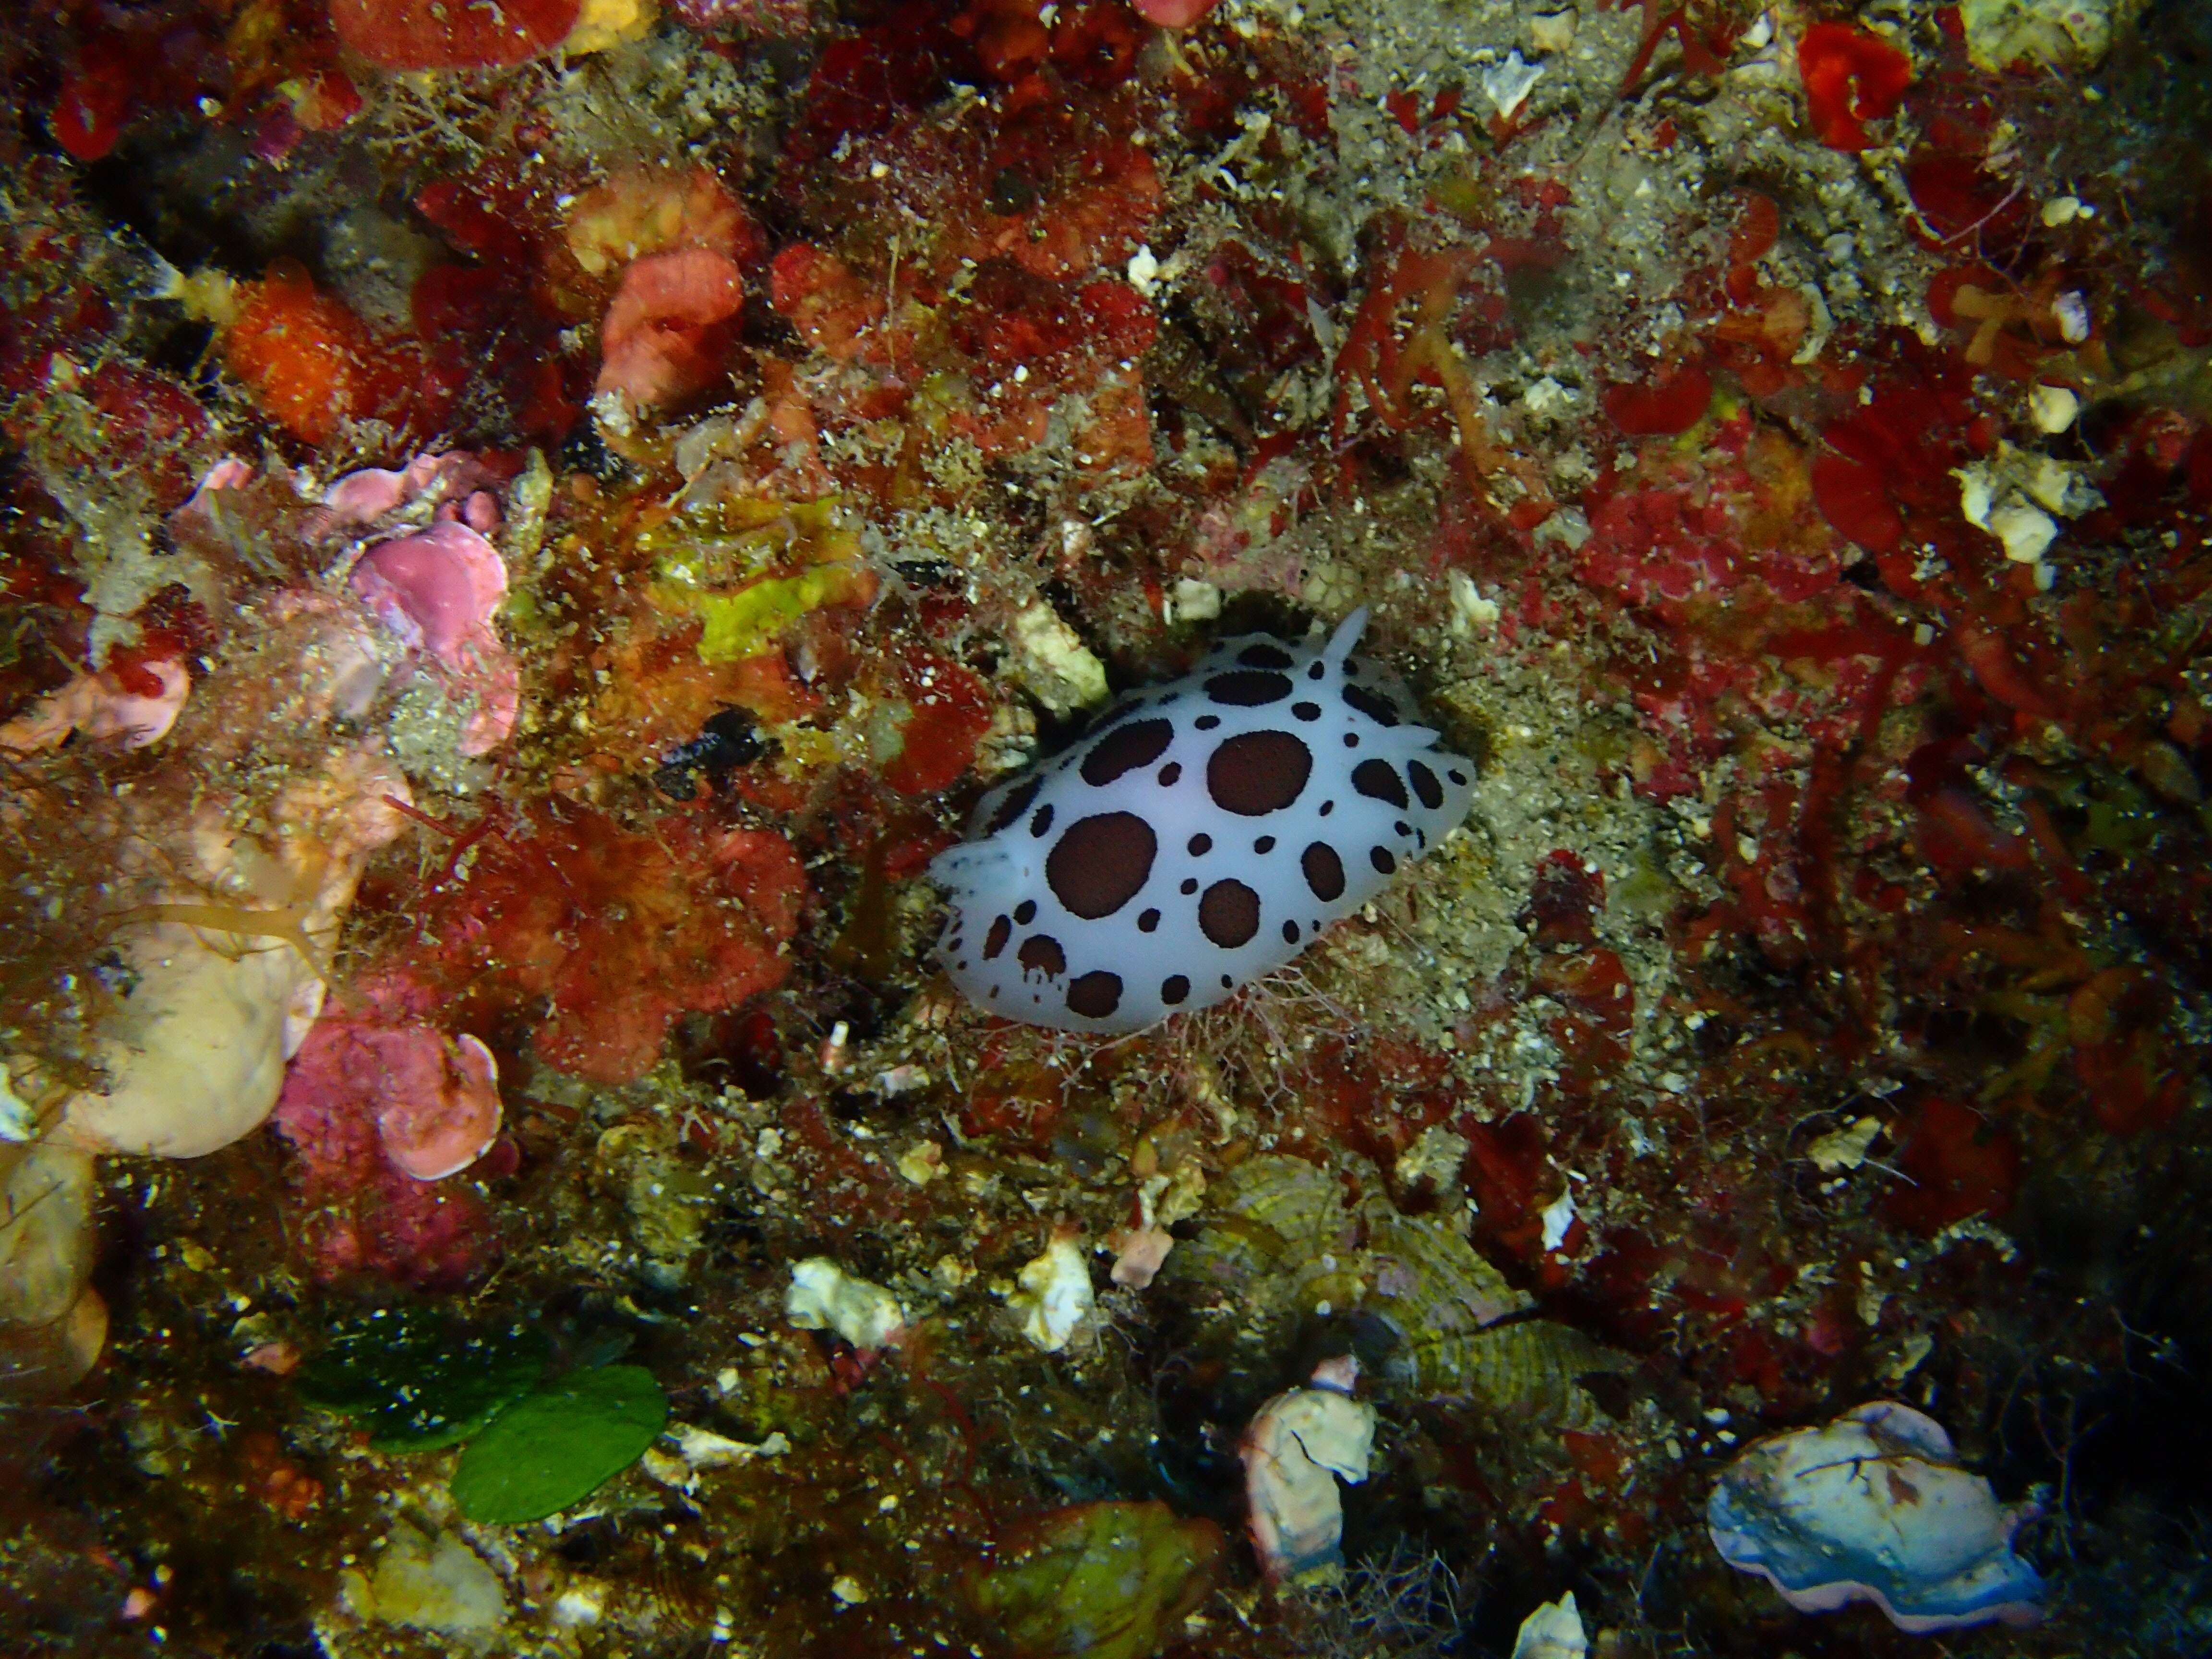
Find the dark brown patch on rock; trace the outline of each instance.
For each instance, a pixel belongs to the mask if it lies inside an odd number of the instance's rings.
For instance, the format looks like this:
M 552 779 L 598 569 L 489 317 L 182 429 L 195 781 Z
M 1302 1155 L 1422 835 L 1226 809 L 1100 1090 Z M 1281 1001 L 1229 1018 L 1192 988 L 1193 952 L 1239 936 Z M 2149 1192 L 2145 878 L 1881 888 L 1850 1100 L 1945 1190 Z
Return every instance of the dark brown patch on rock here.
M 1163 719 L 1147 719 L 1121 726 L 1103 738 L 1085 758 L 1079 769 L 1085 781 L 1095 787 L 1106 787 L 1128 772 L 1148 765 L 1170 746 L 1176 732 L 1172 721 Z
M 1085 920 L 1097 920 L 1115 913 L 1136 895 L 1148 878 L 1158 848 L 1155 832 L 1144 819 L 1128 811 L 1091 815 L 1072 824 L 1054 845 L 1046 860 L 1047 882 L 1063 906 L 1072 914 Z
M 1342 896 L 1346 887 L 1345 870 L 1340 857 L 1331 845 L 1317 842 L 1309 845 L 1301 856 L 1301 869 L 1309 887 L 1316 897 L 1325 902 L 1332 902 Z
M 1224 949 L 1234 949 L 1249 942 L 1258 931 L 1261 910 L 1259 896 L 1251 887 L 1232 878 L 1216 882 L 1207 888 L 1200 898 L 1198 911 L 1200 931 L 1211 942 Z
M 1066 1006 L 1080 1017 L 1104 1019 L 1117 1010 L 1123 988 L 1120 975 L 1100 969 L 1075 978 L 1068 988 Z
M 1208 759 L 1206 774 L 1209 795 L 1221 809 L 1241 816 L 1255 817 L 1290 806 L 1301 794 L 1312 770 L 1312 753 L 1304 740 L 1288 732 L 1265 730 L 1242 734 L 1222 742 Z

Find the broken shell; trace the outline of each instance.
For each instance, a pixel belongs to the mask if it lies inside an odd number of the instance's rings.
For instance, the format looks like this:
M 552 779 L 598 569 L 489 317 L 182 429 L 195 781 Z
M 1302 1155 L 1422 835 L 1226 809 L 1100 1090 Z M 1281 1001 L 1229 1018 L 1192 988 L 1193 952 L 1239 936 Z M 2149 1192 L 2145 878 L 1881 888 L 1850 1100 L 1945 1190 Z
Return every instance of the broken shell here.
M 1589 1649 L 1587 1636 L 1571 1590 L 1555 1601 L 1540 1605 L 1523 1620 L 1517 1632 L 1510 1659 L 1583 1659 Z
M 2042 1580 L 2009 1547 L 2015 1531 L 2038 1511 L 2031 1503 L 2006 1508 L 1996 1502 L 1988 1481 L 1955 1465 L 1949 1436 L 1935 1420 L 1897 1401 L 1876 1401 L 1861 1406 L 1823 1427 L 1773 1436 L 1748 1447 L 1723 1475 L 1708 1504 L 1709 1529 L 1715 1546 L 1732 1567 L 1765 1577 L 1800 1612 L 1830 1611 L 1861 1600 L 1875 1601 L 1899 1628 L 1917 1633 L 1966 1627 L 1995 1620 L 2021 1626 L 2036 1621 Z
M 1340 1571 L 1343 1516 L 1337 1480 L 1359 1485 L 1368 1474 L 1377 1417 L 1374 1407 L 1349 1396 L 1358 1368 L 1348 1354 L 1322 1362 L 1312 1375 L 1313 1386 L 1289 1390 L 1268 1401 L 1254 1417 L 1239 1448 L 1246 1474 L 1251 1535 L 1262 1565 L 1271 1579 L 1325 1583 Z

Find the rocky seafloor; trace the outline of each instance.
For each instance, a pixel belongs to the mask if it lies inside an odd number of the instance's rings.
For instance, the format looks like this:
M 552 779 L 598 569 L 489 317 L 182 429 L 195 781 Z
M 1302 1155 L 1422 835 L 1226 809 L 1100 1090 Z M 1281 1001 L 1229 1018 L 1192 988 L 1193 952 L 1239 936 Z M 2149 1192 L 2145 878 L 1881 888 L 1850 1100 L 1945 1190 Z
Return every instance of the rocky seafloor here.
M 743 1656 L 2195 1656 L 2212 1652 L 2212 12 L 2196 0 L 20 0 L 0 27 L 0 1655 Z

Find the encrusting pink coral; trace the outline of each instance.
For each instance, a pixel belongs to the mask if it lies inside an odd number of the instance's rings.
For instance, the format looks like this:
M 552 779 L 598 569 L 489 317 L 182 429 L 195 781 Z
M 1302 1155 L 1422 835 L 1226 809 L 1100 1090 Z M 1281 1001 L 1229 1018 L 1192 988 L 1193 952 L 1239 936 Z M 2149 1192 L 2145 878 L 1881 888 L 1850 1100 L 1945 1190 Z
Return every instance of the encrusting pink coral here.
M 388 1163 L 418 1182 L 440 1181 L 474 1164 L 496 1140 L 502 1119 L 495 1060 L 473 1035 L 448 1037 L 428 1023 L 423 997 L 394 976 L 356 986 L 354 1000 L 365 1006 L 363 1012 L 331 1011 L 317 1022 L 287 1073 L 273 1121 L 313 1164 L 329 1162 L 338 1141 L 359 1139 L 352 1125 L 368 1124 Z
M 434 1000 L 404 972 L 368 976 L 352 988 L 352 1011 L 333 1010 L 316 1024 L 286 1075 L 270 1123 L 294 1150 L 301 1191 L 315 1212 L 308 1231 L 319 1270 L 327 1277 L 363 1269 L 413 1283 L 451 1283 L 465 1278 L 483 1259 L 487 1212 L 474 1193 L 437 1184 L 472 1164 L 497 1142 L 501 1118 L 495 1060 L 471 1035 L 449 1038 L 429 1022 Z
M 459 747 L 464 756 L 480 756 L 497 746 L 511 732 L 520 709 L 520 671 L 492 624 L 507 588 L 505 564 L 495 546 L 467 525 L 446 520 L 418 534 L 378 544 L 356 562 L 348 581 L 352 590 L 410 649 L 427 654 L 455 696 L 474 702 Z
M 508 587 L 505 561 L 487 536 L 501 526 L 495 475 L 474 454 L 455 452 L 417 455 L 403 470 L 362 469 L 334 482 L 301 526 L 310 541 L 363 531 L 369 536 L 396 515 L 429 516 L 428 526 L 371 544 L 356 557 L 347 580 L 351 592 L 408 650 L 421 656 L 453 697 L 471 706 L 458 747 L 463 757 L 483 756 L 510 734 L 520 713 L 520 672 L 493 623 Z M 332 619 L 331 659 L 353 663 L 361 672 L 347 676 L 349 713 L 359 714 L 379 690 L 373 650 L 342 639 L 343 626 Z M 221 492 L 244 488 L 254 476 L 244 463 L 228 458 L 211 469 L 180 514 L 212 517 Z M 298 615 L 319 603 L 306 592 L 286 592 L 270 601 L 276 612 Z

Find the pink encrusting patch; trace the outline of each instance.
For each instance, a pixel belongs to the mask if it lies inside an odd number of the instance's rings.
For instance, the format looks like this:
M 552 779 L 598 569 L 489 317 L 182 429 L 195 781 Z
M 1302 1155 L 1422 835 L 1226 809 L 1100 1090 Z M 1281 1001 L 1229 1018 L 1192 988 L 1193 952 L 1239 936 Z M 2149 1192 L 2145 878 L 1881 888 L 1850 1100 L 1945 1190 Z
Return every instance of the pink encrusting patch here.
M 330 1011 L 316 1023 L 289 1067 L 271 1123 L 293 1149 L 303 1196 L 317 1213 L 312 1234 L 319 1268 L 325 1277 L 364 1269 L 412 1283 L 448 1283 L 465 1279 L 484 1260 L 486 1214 L 480 1200 L 464 1188 L 435 1185 L 472 1164 L 499 1141 L 501 1112 L 494 1057 L 473 1036 L 450 1037 L 425 1021 L 425 999 L 418 988 L 388 976 L 358 984 L 351 1000 L 364 1012 Z
M 378 1048 L 387 1070 L 380 1082 L 377 1129 L 387 1158 L 409 1176 L 423 1182 L 441 1180 L 474 1164 L 496 1141 L 502 1120 L 495 1060 L 478 1039 L 465 1033 L 448 1042 L 437 1033 L 419 1027 L 389 1034 Z
M 630 264 L 601 325 L 602 366 L 594 390 L 623 396 L 636 409 L 656 408 L 709 388 L 720 373 L 744 297 L 742 272 L 735 260 L 720 252 L 695 247 L 650 256 Z
M 1218 0 L 1133 0 L 1133 9 L 1149 21 L 1164 27 L 1180 30 L 1193 27 L 1211 13 Z
M 413 535 L 378 544 L 361 557 L 349 578 L 353 591 L 390 629 L 436 665 L 452 692 L 476 705 L 459 747 L 465 755 L 483 755 L 510 733 L 520 709 L 520 670 L 492 624 L 507 590 L 507 569 L 496 547 L 464 523 L 446 520 Z

